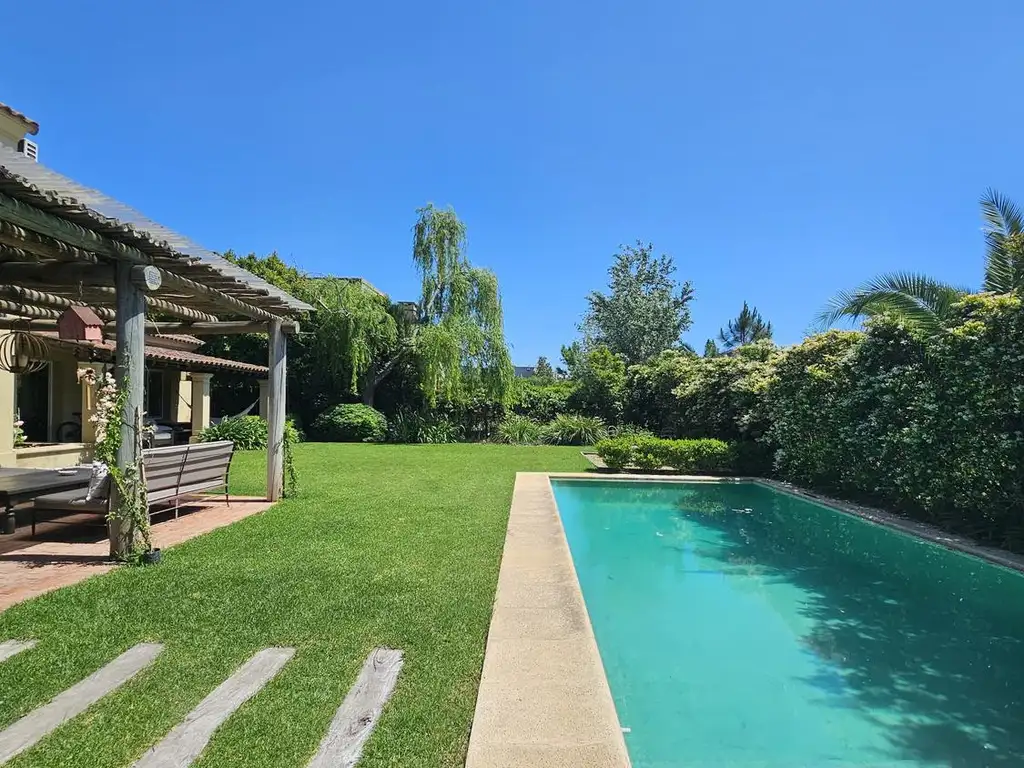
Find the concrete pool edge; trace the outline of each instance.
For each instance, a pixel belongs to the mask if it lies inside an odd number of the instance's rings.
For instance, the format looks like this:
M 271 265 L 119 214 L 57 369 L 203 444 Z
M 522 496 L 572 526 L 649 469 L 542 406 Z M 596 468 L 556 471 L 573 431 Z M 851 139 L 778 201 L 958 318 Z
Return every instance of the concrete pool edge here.
M 517 473 L 465 768 L 512 768 L 541 765 L 556 768 L 629 768 L 629 760 L 622 732 L 549 480 L 560 475 L 545 473 Z

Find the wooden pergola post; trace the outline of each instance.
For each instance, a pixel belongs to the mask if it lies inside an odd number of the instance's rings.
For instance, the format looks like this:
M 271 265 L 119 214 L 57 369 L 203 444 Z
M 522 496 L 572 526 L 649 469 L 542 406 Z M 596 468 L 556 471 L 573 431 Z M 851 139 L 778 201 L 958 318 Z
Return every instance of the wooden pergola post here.
M 117 466 L 122 472 L 127 468 L 135 465 L 137 459 L 138 441 L 135 431 L 144 409 L 145 319 L 146 303 L 144 291 L 137 285 L 133 276 L 133 265 L 127 262 L 119 261 L 116 266 L 116 352 L 115 379 L 119 391 L 126 388 L 127 396 L 123 412 L 117 415 L 120 420 L 121 432 L 121 442 L 117 457 Z M 115 519 L 110 522 L 110 547 L 112 556 L 117 556 L 130 550 L 133 543 L 125 539 L 133 532 Z M 116 508 L 116 492 L 112 499 L 112 508 Z M 112 482 L 112 493 L 116 490 Z
M 281 320 L 273 320 L 268 324 L 269 340 L 268 380 L 269 384 L 268 411 L 267 415 L 268 427 L 267 492 L 268 501 L 277 501 L 283 494 L 284 451 L 283 443 L 285 422 L 286 372 L 287 343 Z

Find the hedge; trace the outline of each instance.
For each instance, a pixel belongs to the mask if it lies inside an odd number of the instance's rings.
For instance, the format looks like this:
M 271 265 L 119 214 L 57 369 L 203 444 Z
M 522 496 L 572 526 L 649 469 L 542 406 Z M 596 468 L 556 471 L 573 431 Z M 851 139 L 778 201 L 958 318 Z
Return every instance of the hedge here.
M 868 324 L 866 333 L 832 332 L 813 337 L 782 352 L 766 395 L 771 426 L 765 439 L 776 449 L 776 467 L 785 480 L 888 508 L 980 540 L 1015 549 L 1024 549 L 1024 307 L 1019 296 L 975 295 L 960 302 L 948 327 L 933 337 L 918 338 L 894 320 L 876 319 Z
M 653 470 L 667 467 L 682 473 L 698 473 L 731 474 L 734 469 L 734 455 L 730 445 L 723 441 L 714 439 L 672 440 L 649 437 L 621 437 L 602 440 L 596 444 L 595 449 L 608 467 L 614 469 L 633 468 L 643 470 Z

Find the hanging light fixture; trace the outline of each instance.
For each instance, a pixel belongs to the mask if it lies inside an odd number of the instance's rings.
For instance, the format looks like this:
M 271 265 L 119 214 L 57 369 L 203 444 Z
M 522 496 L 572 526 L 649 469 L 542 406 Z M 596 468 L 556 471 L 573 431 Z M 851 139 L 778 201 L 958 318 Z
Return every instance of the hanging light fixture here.
M 44 340 L 37 335 L 19 330 L 14 330 L 0 337 L 0 370 L 22 375 L 31 373 L 41 370 L 48 364 L 47 355 L 48 350 Z

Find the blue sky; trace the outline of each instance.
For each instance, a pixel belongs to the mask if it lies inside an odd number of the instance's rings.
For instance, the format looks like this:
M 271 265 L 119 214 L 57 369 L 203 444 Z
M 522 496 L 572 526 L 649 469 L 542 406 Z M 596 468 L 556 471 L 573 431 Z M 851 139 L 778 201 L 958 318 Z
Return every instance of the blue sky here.
M 0 99 L 38 120 L 42 162 L 126 201 L 213 249 L 278 253 L 311 272 L 364 276 L 397 299 L 415 298 L 417 283 L 409 254 L 415 207 L 427 202 L 453 205 L 469 227 L 471 259 L 497 271 L 503 288 L 507 330 L 516 363 L 526 364 L 572 340 L 589 290 L 602 287 L 616 246 L 639 238 L 674 256 L 680 272 L 696 289 L 690 341 L 698 347 L 749 300 L 774 324 L 779 342 L 798 341 L 828 296 L 886 269 L 921 270 L 968 286 L 980 283 L 983 257 L 977 198 L 990 185 L 1024 202 L 1019 126 L 1024 124 L 1024 102 L 1016 96 L 1017 75 L 1024 70 L 1024 3 L 994 0 L 980 6 L 949 0 L 733 0 L 671 0 L 382 3 L 275 2 L 57 3 L 43 1 L 18 5 L 17 33 L 5 36 Z

